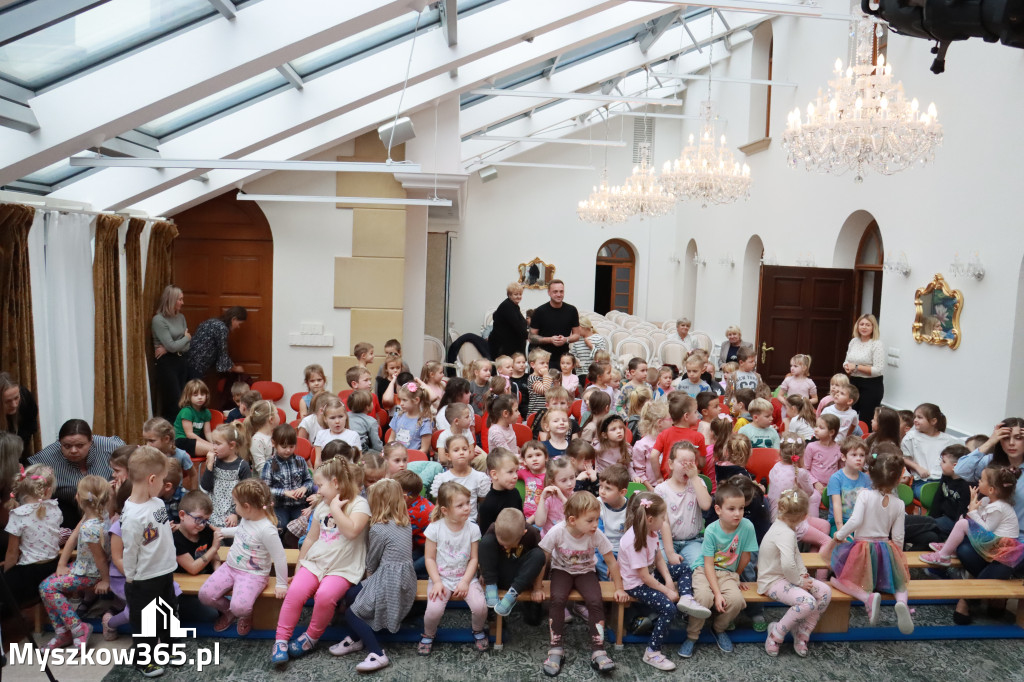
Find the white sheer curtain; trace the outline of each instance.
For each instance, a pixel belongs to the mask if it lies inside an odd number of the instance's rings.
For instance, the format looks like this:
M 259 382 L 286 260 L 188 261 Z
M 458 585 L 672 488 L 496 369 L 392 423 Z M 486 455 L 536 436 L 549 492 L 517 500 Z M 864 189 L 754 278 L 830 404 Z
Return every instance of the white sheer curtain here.
M 60 425 L 70 418 L 81 418 L 91 423 L 93 416 L 94 368 L 94 301 L 92 285 L 92 217 L 85 214 L 50 212 L 38 212 L 29 236 L 29 249 L 34 327 L 36 337 L 38 394 L 41 432 L 44 445 L 54 441 Z

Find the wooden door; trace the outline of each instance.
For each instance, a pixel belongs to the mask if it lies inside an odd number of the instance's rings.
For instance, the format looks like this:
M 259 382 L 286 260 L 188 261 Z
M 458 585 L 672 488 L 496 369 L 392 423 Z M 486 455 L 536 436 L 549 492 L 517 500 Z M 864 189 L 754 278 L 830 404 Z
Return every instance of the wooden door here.
M 811 377 L 817 385 L 819 397 L 827 393 L 830 377 L 842 368 L 855 316 L 854 295 L 854 271 L 841 269 L 763 266 L 761 270 L 757 342 L 758 372 L 771 387 L 777 387 L 789 371 L 789 361 L 796 353 L 806 353 L 812 356 Z
M 241 306 L 247 310 L 247 322 L 229 336 L 229 351 L 233 360 L 244 367 L 245 373 L 262 380 L 272 380 L 272 326 L 273 244 L 269 223 L 255 202 L 240 202 L 229 196 L 221 196 L 179 214 L 174 218 L 180 233 L 174 243 L 175 255 L 174 283 L 183 290 L 185 304 L 183 310 L 191 332 L 202 322 L 212 317 L 219 317 L 228 307 Z
M 613 309 L 632 315 L 635 262 L 635 256 L 629 245 L 622 241 L 615 239 L 605 243 L 598 251 L 595 278 L 595 312 L 605 314 Z

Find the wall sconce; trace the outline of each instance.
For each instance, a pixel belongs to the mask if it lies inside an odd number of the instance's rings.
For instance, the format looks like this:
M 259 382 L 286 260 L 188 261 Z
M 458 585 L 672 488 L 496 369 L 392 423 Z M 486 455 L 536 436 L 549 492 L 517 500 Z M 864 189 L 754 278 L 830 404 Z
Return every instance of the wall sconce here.
M 778 260 L 774 252 L 769 256 L 762 256 L 761 261 L 761 265 L 766 266 L 778 266 Z
M 899 274 L 905 277 L 909 276 L 911 272 L 911 268 L 907 259 L 905 252 L 901 252 L 898 259 L 894 259 L 891 254 L 884 259 L 883 267 L 883 271 Z
M 805 254 L 799 253 L 795 262 L 797 267 L 816 267 L 816 262 L 813 253 L 809 253 Z
M 707 267 L 707 258 L 700 258 L 699 254 L 695 254 L 693 258 L 693 264 L 698 267 L 702 266 Z
M 734 256 L 730 253 L 723 257 L 718 260 L 719 265 L 727 265 L 730 267 L 735 267 L 735 260 Z
M 967 263 L 960 261 L 958 252 L 954 257 L 954 260 L 950 266 L 950 270 L 953 275 L 971 277 L 980 282 L 985 277 L 985 269 L 980 260 L 977 250 Z
M 670 262 L 677 266 L 681 264 L 681 260 L 678 256 L 674 255 L 670 255 L 669 260 Z

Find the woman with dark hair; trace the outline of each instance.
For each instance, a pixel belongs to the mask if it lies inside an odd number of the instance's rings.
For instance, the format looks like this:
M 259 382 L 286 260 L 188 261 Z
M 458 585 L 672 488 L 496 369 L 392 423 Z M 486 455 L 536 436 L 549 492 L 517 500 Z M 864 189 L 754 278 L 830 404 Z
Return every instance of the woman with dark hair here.
M 16 434 L 23 442 L 23 448 L 21 458 L 21 464 L 27 462 L 32 450 L 32 438 L 39 429 L 38 418 L 38 408 L 35 398 L 29 390 L 21 385 L 7 372 L 0 372 L 0 400 L 2 400 L 2 430 L 7 432 Z
M 162 414 L 164 418 L 173 423 L 178 411 L 177 405 L 188 377 L 188 363 L 187 356 L 190 346 L 191 336 L 188 332 L 186 318 L 181 312 L 184 301 L 181 289 L 169 284 L 163 292 L 156 312 L 151 321 L 151 327 L 154 345 L 156 376 Z
M 1024 419 L 1010 416 L 997 425 L 991 437 L 974 451 L 960 458 L 954 468 L 955 474 L 971 483 L 979 482 L 983 470 L 990 465 L 1006 467 L 1019 471 L 1024 463 Z M 979 555 L 969 540 L 964 540 L 957 549 L 957 555 L 963 567 L 974 577 L 982 579 L 1007 579 L 1019 575 L 1020 567 L 1007 566 L 997 561 L 987 561 Z M 1024 477 L 1018 477 L 1013 502 L 1020 532 L 1017 539 L 1024 542 Z M 968 602 L 960 599 L 954 613 L 954 623 L 960 625 L 971 624 L 971 619 Z
M 82 515 L 75 499 L 79 481 L 87 475 L 98 475 L 108 481 L 112 475 L 109 460 L 112 452 L 126 443 L 118 437 L 94 436 L 88 423 L 80 419 L 71 419 L 64 423 L 59 430 L 57 442 L 50 444 L 30 458 L 30 464 L 45 464 L 54 471 L 56 482 L 54 494 L 63 515 L 62 525 L 67 528 L 75 528 Z
M 22 439 L 15 433 L 1 433 L 0 438 L 0 502 L 5 502 L 11 499 L 15 480 L 20 472 L 20 462 L 23 446 Z M 9 511 L 5 504 L 0 504 L 0 528 L 6 528 L 9 517 Z M 6 556 L 8 540 L 8 533 L 0 533 L 0 556 Z
M 188 358 L 190 377 L 194 379 L 202 379 L 212 370 L 221 373 L 233 372 L 240 373 L 244 371 L 243 367 L 233 362 L 228 352 L 228 335 L 239 328 L 247 318 L 246 309 L 240 306 L 229 307 L 220 317 L 207 319 L 198 326 L 192 338 Z

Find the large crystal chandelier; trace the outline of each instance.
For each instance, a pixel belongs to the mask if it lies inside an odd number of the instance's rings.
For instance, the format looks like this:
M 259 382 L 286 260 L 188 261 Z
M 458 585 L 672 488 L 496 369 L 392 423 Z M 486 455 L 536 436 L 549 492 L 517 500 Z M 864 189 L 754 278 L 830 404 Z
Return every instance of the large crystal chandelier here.
M 593 187 L 593 191 L 587 199 L 579 202 L 577 210 L 578 217 L 581 221 L 593 223 L 610 224 L 624 222 L 628 217 L 621 205 L 617 200 L 618 188 L 610 188 L 607 179 L 607 168 L 602 173 L 601 185 Z
M 680 158 L 672 162 L 665 162 L 661 177 L 666 189 L 680 199 L 699 200 L 705 208 L 710 204 L 723 204 L 733 202 L 740 198 L 748 199 L 751 181 L 749 165 L 736 163 L 731 150 L 726 145 L 725 135 L 716 143 L 711 101 L 702 103 L 703 130 L 698 144 L 695 144 L 694 134 L 689 135 L 689 144 L 683 150 Z
M 651 153 L 650 144 L 645 142 L 640 145 L 641 163 L 633 168 L 631 176 L 627 177 L 622 186 L 611 189 L 611 205 L 626 216 L 655 217 L 666 215 L 674 209 L 675 197 L 664 188 L 651 164 Z
M 934 158 L 935 148 L 942 142 L 942 127 L 936 122 L 937 114 L 934 103 L 923 113 L 916 98 L 907 102 L 901 82 L 893 82 L 893 66 L 879 54 L 877 65 L 872 64 L 874 35 L 882 28 L 862 13 L 858 3 L 850 10 L 856 18 L 853 31 L 855 45 L 852 63 L 843 71 L 841 59 L 836 60 L 833 80 L 829 80 L 829 92 L 823 96 L 820 89 L 815 102 L 808 104 L 805 119 L 798 108 L 789 114 L 783 144 L 788 153 L 788 162 L 794 168 L 801 162 L 809 169 L 838 175 L 853 169 L 858 183 L 867 169 L 888 175 Z

